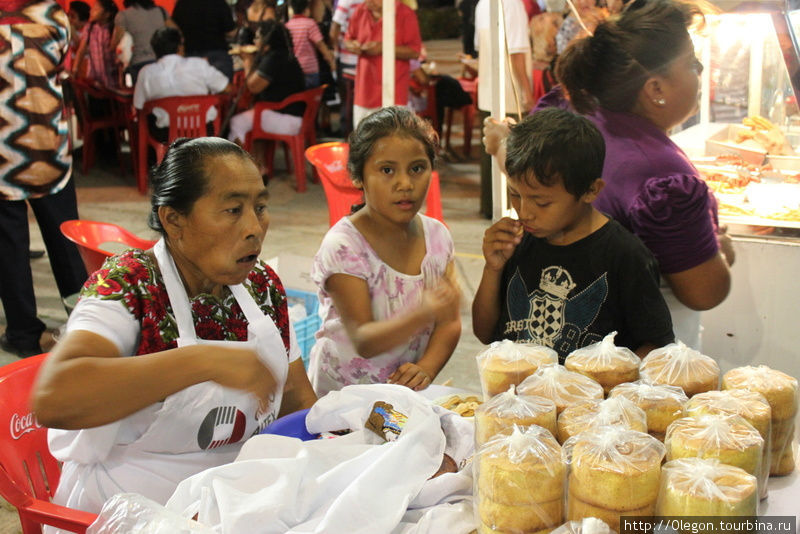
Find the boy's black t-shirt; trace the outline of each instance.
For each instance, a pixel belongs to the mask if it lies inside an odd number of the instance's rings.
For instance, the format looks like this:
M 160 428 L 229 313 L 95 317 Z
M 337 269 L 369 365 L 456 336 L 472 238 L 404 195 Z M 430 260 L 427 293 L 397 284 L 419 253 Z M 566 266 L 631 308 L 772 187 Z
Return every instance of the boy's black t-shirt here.
M 660 347 L 674 340 L 670 313 L 659 289 L 659 275 L 656 260 L 643 243 L 614 220 L 609 220 L 604 226 L 585 238 L 566 246 L 552 245 L 527 233 L 504 268 L 501 285 L 501 311 L 494 338 L 534 342 L 551 347 L 558 352 L 560 363 L 574 350 L 599 341 L 610 332 L 618 331 L 614 344 L 634 350 L 648 341 Z

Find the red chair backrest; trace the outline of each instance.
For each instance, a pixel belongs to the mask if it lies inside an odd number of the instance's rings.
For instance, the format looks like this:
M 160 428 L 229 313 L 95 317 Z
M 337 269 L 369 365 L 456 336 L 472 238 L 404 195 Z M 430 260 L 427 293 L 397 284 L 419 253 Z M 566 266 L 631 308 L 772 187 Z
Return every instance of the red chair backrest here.
M 306 148 L 306 156 L 310 163 L 317 169 L 326 197 L 329 213 L 329 225 L 333 226 L 338 220 L 351 212 L 352 205 L 363 202 L 363 192 L 354 186 L 347 169 L 347 162 L 349 154 L 349 144 L 341 142 L 328 142 Z M 438 171 L 433 171 L 426 199 L 426 209 L 425 214 L 444 223 L 441 205 L 441 197 Z
M 254 117 L 260 117 L 260 112 L 267 109 L 276 110 L 280 110 L 293 103 L 298 102 L 303 102 L 306 104 L 302 121 L 302 127 L 303 137 L 306 141 L 314 134 L 314 130 L 316 118 L 320 105 L 323 93 L 327 85 L 321 86 L 296 93 L 291 95 L 279 102 L 270 102 L 262 101 L 256 102 Z M 260 120 L 254 120 L 253 129 L 252 133 L 254 138 L 269 137 L 273 135 L 263 131 Z
M 180 137 L 187 137 L 194 138 L 207 136 L 208 132 L 206 124 L 207 113 L 210 108 L 216 107 L 218 111 L 216 118 L 212 123 L 213 135 L 218 135 L 221 121 L 220 115 L 221 105 L 221 95 L 197 95 L 195 96 L 178 96 L 153 100 L 146 102 L 142 111 L 145 116 L 149 115 L 156 106 L 164 110 L 170 116 L 168 142 L 171 142 Z
M 155 241 L 140 238 L 123 228 L 112 223 L 83 220 L 69 220 L 62 223 L 60 227 L 62 234 L 77 245 L 88 274 L 93 273 L 101 268 L 104 261 L 115 254 L 101 248 L 101 244 L 113 242 L 120 243 L 132 248 L 149 249 L 154 245 Z

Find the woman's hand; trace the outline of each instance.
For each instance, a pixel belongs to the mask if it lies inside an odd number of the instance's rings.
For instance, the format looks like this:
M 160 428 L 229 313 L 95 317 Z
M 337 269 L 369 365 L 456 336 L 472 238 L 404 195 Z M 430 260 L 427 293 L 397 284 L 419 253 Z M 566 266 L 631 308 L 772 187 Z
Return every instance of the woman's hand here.
M 223 386 L 251 393 L 258 398 L 262 407 L 267 405 L 271 395 L 276 391 L 277 383 L 272 373 L 259 359 L 255 351 L 248 349 L 225 347 L 216 347 L 208 346 L 204 348 L 210 352 L 212 365 L 211 376 L 213 381 Z
M 512 255 L 516 247 L 521 241 L 524 230 L 520 222 L 505 216 L 485 231 L 482 249 L 486 264 L 485 268 L 497 272 L 501 271 Z
M 483 143 L 488 154 L 496 156 L 502 144 L 509 135 L 511 126 L 517 123 L 511 118 L 507 118 L 502 121 L 498 121 L 492 117 L 488 117 L 484 120 L 483 137 Z
M 416 391 L 422 390 L 432 383 L 432 378 L 425 370 L 415 363 L 408 362 L 399 366 L 396 371 L 391 374 L 388 379 L 387 383 L 402 385 Z

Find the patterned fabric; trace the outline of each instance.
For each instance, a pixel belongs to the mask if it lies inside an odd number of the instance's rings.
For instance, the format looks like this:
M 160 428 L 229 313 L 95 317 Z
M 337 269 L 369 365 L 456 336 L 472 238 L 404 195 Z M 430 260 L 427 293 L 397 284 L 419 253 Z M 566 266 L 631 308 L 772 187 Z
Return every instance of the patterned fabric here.
M 53 74 L 63 62 L 69 46 L 67 16 L 54 0 L 34 0 L 23 6 L 5 5 L 0 15 L 0 200 L 21 200 L 40 197 L 62 191 L 71 176 L 71 154 L 68 147 L 67 124 L 62 114 L 62 91 Z
M 433 329 L 433 324 L 423 329 L 403 344 L 383 354 L 367 359 L 358 356 L 349 338 L 331 298 L 325 290 L 325 282 L 331 275 L 339 273 L 364 279 L 368 286 L 373 316 L 376 321 L 386 320 L 406 313 L 420 305 L 423 291 L 427 283 L 442 276 L 454 256 L 453 241 L 446 227 L 438 221 L 421 215 L 425 234 L 426 254 L 420 266 L 421 275 L 410 275 L 398 272 L 382 261 L 362 235 L 347 217 L 341 219 L 328 231 L 314 259 L 311 276 L 319 288 L 319 297 L 324 316 L 322 328 L 317 334 L 317 342 L 311 350 L 309 372 L 312 385 L 319 396 L 351 384 L 385 383 L 391 373 L 404 362 L 416 362 L 424 352 Z
M 305 74 L 319 73 L 319 67 L 316 52 L 315 44 L 322 40 L 322 35 L 315 21 L 309 17 L 301 15 L 295 15 L 286 23 L 286 27 L 289 31 L 292 37 L 294 53 L 302 69 Z
M 89 63 L 89 68 L 86 76 L 90 79 L 97 81 L 103 86 L 112 88 L 117 86 L 116 77 L 116 70 L 114 54 L 111 48 L 111 33 L 112 25 L 105 26 L 95 23 L 91 23 L 86 31 L 84 35 L 84 39 L 88 39 L 86 57 Z
M 139 328 L 139 343 L 133 354 L 139 355 L 154 353 L 177 347 L 178 330 L 163 280 L 154 260 L 142 250 L 133 249 L 107 260 L 101 269 L 91 275 L 82 290 L 80 300 L 73 314 L 78 313 L 84 299 L 96 299 L 111 306 L 123 306 Z M 239 305 L 227 288 L 221 301 L 210 294 L 201 294 L 190 300 L 197 337 L 207 340 L 247 341 L 247 321 Z M 290 334 L 288 310 L 284 288 L 276 273 L 266 264 L 259 262 L 251 272 L 244 284 L 264 313 L 271 317 L 280 332 L 288 354 L 290 345 Z M 98 325 L 98 328 L 120 329 L 122 325 Z M 70 327 L 74 318 L 70 317 Z M 111 332 L 110 337 L 118 335 Z

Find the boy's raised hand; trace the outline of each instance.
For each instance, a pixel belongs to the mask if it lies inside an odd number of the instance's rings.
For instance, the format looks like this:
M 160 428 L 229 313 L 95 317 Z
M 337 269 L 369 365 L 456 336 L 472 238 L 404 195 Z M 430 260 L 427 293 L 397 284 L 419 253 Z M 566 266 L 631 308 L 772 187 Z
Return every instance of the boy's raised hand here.
M 486 268 L 495 271 L 501 271 L 512 255 L 516 247 L 521 241 L 523 233 L 523 229 L 522 224 L 518 221 L 505 216 L 485 231 L 482 249 L 486 263 Z

